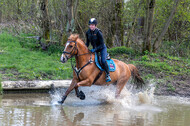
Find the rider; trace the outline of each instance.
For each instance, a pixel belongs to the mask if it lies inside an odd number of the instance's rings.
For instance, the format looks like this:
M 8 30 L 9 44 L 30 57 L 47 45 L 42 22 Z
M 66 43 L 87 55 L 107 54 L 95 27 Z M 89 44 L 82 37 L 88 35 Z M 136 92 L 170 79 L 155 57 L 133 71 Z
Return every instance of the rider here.
M 102 66 L 106 73 L 106 82 L 110 82 L 111 80 L 110 76 L 109 71 L 108 65 L 106 60 L 107 54 L 107 48 L 105 44 L 104 43 L 103 35 L 102 34 L 101 30 L 100 30 L 96 27 L 97 25 L 97 20 L 95 18 L 91 18 L 89 21 L 89 28 L 87 32 L 86 31 L 86 36 L 87 40 L 86 45 L 88 48 L 90 42 L 93 47 L 93 49 L 89 50 L 93 53 L 94 52 L 100 52 L 101 56 L 101 58 Z

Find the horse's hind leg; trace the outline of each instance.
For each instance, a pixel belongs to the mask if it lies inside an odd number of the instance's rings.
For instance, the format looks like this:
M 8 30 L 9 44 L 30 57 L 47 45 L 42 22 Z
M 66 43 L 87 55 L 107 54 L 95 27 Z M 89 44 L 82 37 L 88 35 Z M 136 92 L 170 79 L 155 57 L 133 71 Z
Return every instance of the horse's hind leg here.
M 128 81 L 130 79 L 128 78 L 124 77 L 126 78 L 121 78 L 121 79 L 117 81 L 116 86 L 117 86 L 116 91 L 115 97 L 118 98 L 119 97 L 122 90 Z

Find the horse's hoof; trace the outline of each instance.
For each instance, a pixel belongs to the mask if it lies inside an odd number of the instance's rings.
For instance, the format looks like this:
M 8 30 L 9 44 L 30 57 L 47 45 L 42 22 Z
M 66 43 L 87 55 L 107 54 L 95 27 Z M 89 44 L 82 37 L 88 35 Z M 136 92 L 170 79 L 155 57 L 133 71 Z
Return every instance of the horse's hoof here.
M 81 90 L 79 93 L 79 97 L 82 101 L 83 100 L 85 99 L 85 95 Z
M 57 101 L 59 102 L 57 103 L 62 105 L 63 103 L 63 101 Z

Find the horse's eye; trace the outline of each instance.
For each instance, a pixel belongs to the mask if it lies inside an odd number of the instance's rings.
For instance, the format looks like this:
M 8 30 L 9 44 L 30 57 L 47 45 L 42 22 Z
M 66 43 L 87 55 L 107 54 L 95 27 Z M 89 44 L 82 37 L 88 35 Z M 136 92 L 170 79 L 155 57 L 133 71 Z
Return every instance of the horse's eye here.
M 71 45 L 68 47 L 72 48 L 74 46 Z

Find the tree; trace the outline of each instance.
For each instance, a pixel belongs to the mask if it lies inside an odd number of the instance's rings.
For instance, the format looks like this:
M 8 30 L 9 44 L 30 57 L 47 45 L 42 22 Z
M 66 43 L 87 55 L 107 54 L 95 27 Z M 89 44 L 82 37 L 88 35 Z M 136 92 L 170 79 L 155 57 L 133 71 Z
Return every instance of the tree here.
M 137 7 L 135 4 L 134 9 L 135 9 L 134 16 L 132 23 L 132 25 L 131 29 L 128 30 L 127 38 L 126 43 L 126 47 L 130 47 L 131 41 L 130 43 L 130 39 L 134 31 L 134 30 L 136 23 L 138 17 L 139 11 L 144 0 L 140 0 L 139 4 L 138 5 Z
M 116 0 L 115 5 L 115 40 L 118 44 L 116 45 L 120 45 L 123 46 L 124 44 L 124 37 L 123 39 L 124 35 L 124 29 L 123 22 L 122 18 L 123 20 L 122 14 L 123 16 L 123 5 L 124 1 L 122 0 Z
M 169 17 L 165 23 L 165 24 L 160 34 L 155 40 L 153 47 L 153 52 L 155 52 L 156 53 L 159 48 L 161 44 L 161 41 L 163 37 L 167 31 L 170 24 L 173 18 L 177 8 L 179 0 L 175 0 L 174 3 L 174 4 Z
M 30 11 L 31 18 L 33 18 L 35 13 L 34 14 L 35 6 L 35 2 L 36 1 L 32 0 L 31 4 Z
M 50 39 L 50 23 L 48 9 L 48 0 L 41 0 L 40 7 L 41 13 L 42 11 L 42 17 L 41 19 L 42 23 L 43 35 L 44 39 L 45 37 L 46 43 L 49 43 Z
M 67 8 L 67 33 L 69 36 L 72 32 L 72 30 L 74 23 L 74 18 L 73 5 L 73 0 L 66 0 Z
M 0 4 L 0 23 L 2 22 L 2 8 Z M 1 3 L 0 3 L 1 4 Z
M 147 51 L 151 52 L 151 43 L 152 37 L 150 36 L 152 36 L 153 20 L 154 14 L 155 0 L 146 0 L 145 8 L 146 10 L 146 15 L 144 23 L 144 39 L 142 52 L 144 53 L 145 50 L 149 50 Z
M 107 15 L 109 15 L 108 19 L 108 23 L 107 21 L 108 25 L 107 29 L 108 27 L 107 31 L 108 30 L 106 38 L 106 43 L 109 48 L 113 47 L 114 42 L 115 28 L 115 10 L 113 9 L 109 10 L 111 11 L 107 11 Z M 112 0 L 111 3 L 111 4 L 110 8 L 114 8 L 115 6 L 115 0 Z

